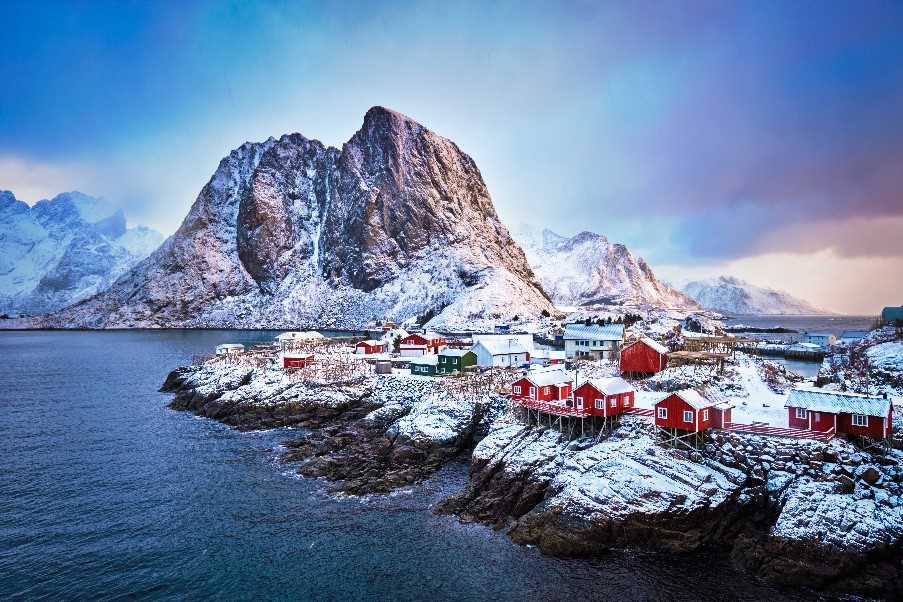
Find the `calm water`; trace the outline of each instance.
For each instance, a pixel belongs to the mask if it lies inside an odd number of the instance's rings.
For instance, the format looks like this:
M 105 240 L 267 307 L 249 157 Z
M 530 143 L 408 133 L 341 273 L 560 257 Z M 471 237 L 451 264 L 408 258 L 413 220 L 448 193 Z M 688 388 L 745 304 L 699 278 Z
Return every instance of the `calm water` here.
M 275 461 L 278 443 L 287 432 L 238 433 L 221 425 L 166 409 L 167 396 L 155 392 L 169 370 L 195 354 L 209 352 L 217 343 L 268 339 L 273 333 L 205 331 L 85 333 L 45 332 L 1 332 L 0 346 L 5 368 L 0 374 L 0 458 L 0 599 L 47 599 L 104 598 L 186 599 L 449 600 L 597 599 L 602 600 L 803 599 L 802 594 L 777 591 L 731 572 L 720 557 L 696 558 L 684 563 L 620 552 L 592 562 L 549 559 L 532 549 L 515 546 L 503 534 L 430 513 L 430 506 L 465 482 L 466 464 L 454 465 L 426 484 L 392 496 L 365 500 L 333 498 L 325 494 L 323 482 L 298 479 Z

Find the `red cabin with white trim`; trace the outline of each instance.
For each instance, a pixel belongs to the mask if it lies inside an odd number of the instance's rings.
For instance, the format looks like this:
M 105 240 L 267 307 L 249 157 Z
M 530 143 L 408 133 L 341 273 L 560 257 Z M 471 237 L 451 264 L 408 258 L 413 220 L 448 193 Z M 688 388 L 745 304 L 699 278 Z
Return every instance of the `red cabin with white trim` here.
M 718 403 L 707 399 L 694 390 L 687 389 L 676 392 L 669 395 L 655 404 L 655 425 L 661 428 L 668 428 L 688 432 L 702 432 L 714 426 L 715 412 L 714 408 Z
M 400 341 L 400 351 L 402 356 L 413 355 L 423 355 L 431 353 L 437 354 L 447 346 L 445 338 L 438 334 L 428 332 L 426 333 L 417 333 L 411 334 Z
M 886 395 L 874 396 L 846 392 L 834 391 L 811 387 L 791 389 L 785 404 L 788 411 L 788 427 L 840 434 L 868 437 L 874 439 L 886 439 L 892 435 L 893 427 L 892 421 L 893 403 Z
M 371 340 L 360 341 L 355 346 L 355 354 L 371 354 L 384 353 L 386 350 L 386 344 L 381 341 L 371 339 Z
M 585 414 L 603 417 L 611 417 L 619 415 L 625 411 L 634 407 L 635 388 L 620 377 L 613 377 L 602 379 L 589 379 L 576 388 L 574 392 L 574 401 L 575 407 L 578 411 L 583 410 Z
M 622 348 L 620 354 L 620 373 L 635 377 L 652 375 L 665 369 L 668 364 L 668 348 L 646 337 L 642 337 Z
M 284 369 L 292 369 L 303 368 L 313 363 L 315 360 L 314 354 L 310 353 L 291 353 L 287 352 L 282 354 L 282 365 Z
M 528 402 L 532 401 L 539 402 L 564 404 L 572 394 L 573 382 L 570 376 L 564 370 L 556 369 L 554 370 L 531 370 L 523 377 L 513 383 L 511 396 L 515 401 Z

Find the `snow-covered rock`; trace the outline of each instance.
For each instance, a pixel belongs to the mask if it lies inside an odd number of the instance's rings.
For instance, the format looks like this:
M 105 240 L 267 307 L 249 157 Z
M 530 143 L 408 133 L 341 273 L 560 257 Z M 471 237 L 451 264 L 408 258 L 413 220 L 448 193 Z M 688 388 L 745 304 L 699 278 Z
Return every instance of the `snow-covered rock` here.
M 754 285 L 735 277 L 721 276 L 713 279 L 688 282 L 683 288 L 683 292 L 707 309 L 737 315 L 757 314 L 766 315 L 813 315 L 829 313 L 801 299 L 792 296 L 786 292 Z
M 63 193 L 49 200 L 41 200 L 32 207 L 18 200 L 8 191 L 0 191 L 0 311 L 8 313 L 37 313 L 53 311 L 99 292 L 148 255 L 162 242 L 162 234 L 144 227 L 127 229 L 124 213 L 105 201 L 77 192 Z
M 430 327 L 460 328 L 476 322 L 516 316 L 535 316 L 552 309 L 521 251 L 499 219 L 475 162 L 453 143 L 401 114 L 377 106 L 367 111 L 362 128 L 339 150 L 296 133 L 240 146 L 223 159 L 176 233 L 148 258 L 107 291 L 51 319 L 49 326 L 118 327 L 222 326 L 227 327 L 362 327 L 379 317 L 401 323 L 419 316 L 431 316 Z
M 891 372 L 903 372 L 903 341 L 888 341 L 890 342 L 881 343 L 867 348 L 865 352 L 869 361 L 870 367 Z
M 624 244 L 610 242 L 605 236 L 589 232 L 582 232 L 570 238 L 561 236 L 547 229 L 538 234 L 523 226 L 517 236 L 536 275 L 557 306 L 626 304 L 631 305 L 648 305 L 664 308 L 670 307 L 691 308 L 697 307 L 696 303 L 664 282 L 659 281 L 644 259 L 635 257 Z

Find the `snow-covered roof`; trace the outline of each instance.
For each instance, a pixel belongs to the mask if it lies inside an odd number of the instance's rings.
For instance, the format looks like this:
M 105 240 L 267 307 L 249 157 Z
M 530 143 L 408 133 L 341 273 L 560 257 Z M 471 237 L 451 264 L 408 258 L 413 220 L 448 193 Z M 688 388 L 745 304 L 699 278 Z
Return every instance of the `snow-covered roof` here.
M 314 353 L 298 352 L 285 352 L 281 354 L 283 358 L 296 359 L 305 359 L 314 357 Z
M 357 343 L 357 345 L 378 346 L 380 346 L 384 344 L 384 342 L 379 340 L 372 339 L 368 339 L 368 340 L 361 341 Z
M 527 353 L 528 349 L 515 339 L 508 340 L 503 338 L 497 339 L 480 339 L 474 346 L 480 345 L 488 351 L 492 356 L 501 355 L 520 354 Z
M 461 357 L 468 353 L 473 353 L 468 349 L 456 349 L 446 348 L 441 351 L 439 355 L 448 356 Z
M 804 336 L 813 337 L 829 337 L 834 335 L 832 333 L 822 332 L 806 332 L 805 331 Z
M 533 349 L 535 350 L 531 353 L 532 357 L 540 359 L 558 360 L 562 360 L 566 359 L 565 351 L 561 350 L 543 349 Z
M 696 410 L 712 407 L 719 403 L 716 401 L 708 400 L 695 390 L 691 389 L 684 389 L 669 394 L 660 401 L 663 401 L 672 395 L 676 395 Z
M 572 381 L 571 377 L 563 370 L 559 369 L 549 369 L 547 370 L 530 370 L 525 376 L 530 382 L 539 387 L 544 386 L 564 384 Z
M 846 413 L 882 417 L 886 417 L 890 408 L 891 400 L 882 397 L 846 392 L 833 391 L 812 387 L 799 387 L 791 390 L 783 407 L 792 408 L 803 408 L 814 411 L 830 413 Z
M 410 364 L 423 365 L 432 365 L 434 366 L 438 364 L 438 356 L 434 355 L 425 355 L 421 356 L 416 356 L 409 359 Z
M 565 326 L 564 339 L 584 339 L 607 340 L 622 340 L 624 333 L 624 324 L 611 324 L 602 326 L 596 325 L 587 326 L 583 324 L 568 324 Z
M 279 341 L 283 341 L 301 339 L 313 339 L 324 338 L 323 335 L 315 331 L 290 331 L 279 334 L 275 339 Z
M 667 354 L 669 351 L 669 349 L 663 345 L 646 336 L 644 336 L 639 339 L 628 344 L 624 349 L 638 342 L 642 342 L 646 345 L 653 349 L 657 352 L 661 354 Z
M 599 391 L 607 395 L 614 395 L 623 393 L 632 392 L 636 390 L 632 385 L 622 378 L 618 377 L 609 377 L 607 378 L 599 378 L 589 379 L 588 382 Z
M 226 343 L 217 345 L 216 350 L 232 350 L 243 349 L 246 347 L 242 344 L 236 343 Z
M 415 349 L 424 349 L 428 346 L 426 344 L 416 343 L 400 343 L 400 348 Z

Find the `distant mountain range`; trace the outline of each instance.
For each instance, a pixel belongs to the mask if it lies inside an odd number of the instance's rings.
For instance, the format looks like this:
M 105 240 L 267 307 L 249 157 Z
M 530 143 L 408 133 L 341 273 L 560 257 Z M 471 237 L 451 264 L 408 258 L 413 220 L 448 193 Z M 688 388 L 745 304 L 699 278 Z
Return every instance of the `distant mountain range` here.
M 421 317 L 437 328 L 469 328 L 483 320 L 535 317 L 554 308 L 540 287 L 524 255 L 498 217 L 476 162 L 451 142 L 404 115 L 376 106 L 365 114 L 362 127 L 339 150 L 297 133 L 241 145 L 224 157 L 176 232 L 156 251 L 102 293 L 56 314 L 42 324 L 63 327 L 191 327 L 358 328 L 379 317 L 399 322 Z
M 698 308 L 696 302 L 666 283 L 659 281 L 645 260 L 634 256 L 624 244 L 610 242 L 604 235 L 584 231 L 572 237 L 562 236 L 548 229 L 539 231 L 523 225 L 516 236 L 523 247 L 528 261 L 543 287 L 558 306 L 580 306 L 602 304 L 647 305 L 661 307 Z
M 77 192 L 67 192 L 31 206 L 16 199 L 12 192 L 0 190 L 0 312 L 10 314 L 51 312 L 90 296 L 107 287 L 117 278 L 151 253 L 164 239 L 160 233 L 145 227 L 127 228 L 124 212 L 106 201 Z
M 754 285 L 737 278 L 728 276 L 721 276 L 716 278 L 689 282 L 683 288 L 684 292 L 699 303 L 704 308 L 735 315 L 814 315 L 831 313 L 786 292 Z

